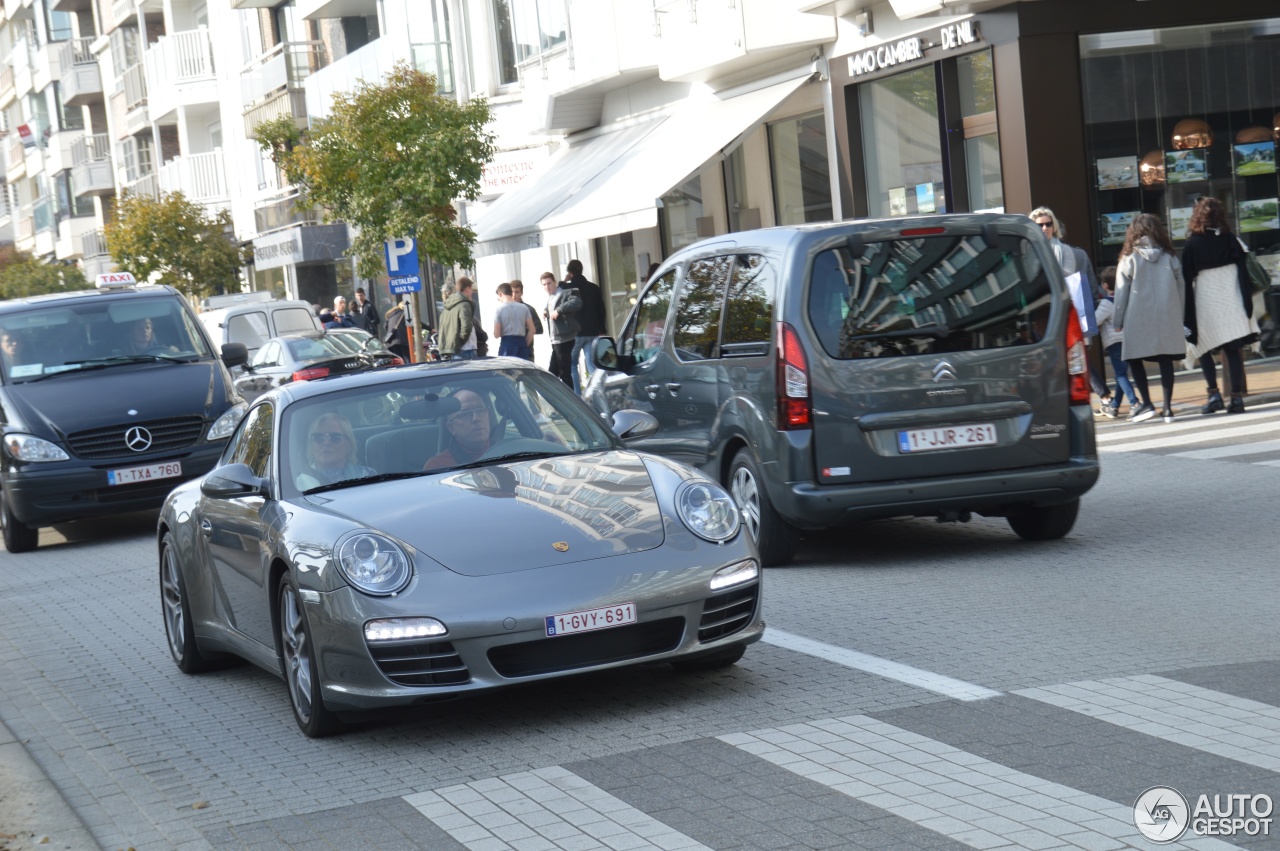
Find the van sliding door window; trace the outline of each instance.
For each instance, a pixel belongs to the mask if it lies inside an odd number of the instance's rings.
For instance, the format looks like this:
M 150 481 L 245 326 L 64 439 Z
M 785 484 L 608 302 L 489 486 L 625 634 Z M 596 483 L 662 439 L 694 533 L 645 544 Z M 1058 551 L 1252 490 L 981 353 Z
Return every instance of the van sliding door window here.
M 719 336 L 725 288 L 733 259 L 730 255 L 693 261 L 689 266 L 676 310 L 674 344 L 677 356 L 683 361 L 714 358 L 719 356 Z
M 812 269 L 808 303 L 809 318 L 824 350 L 833 357 L 843 359 L 888 357 L 1000 348 L 1032 344 L 1043 339 L 1051 303 L 1051 288 L 1033 244 L 1016 236 L 1000 235 L 995 244 L 989 244 L 978 234 L 868 242 L 853 250 L 841 247 L 818 254 Z

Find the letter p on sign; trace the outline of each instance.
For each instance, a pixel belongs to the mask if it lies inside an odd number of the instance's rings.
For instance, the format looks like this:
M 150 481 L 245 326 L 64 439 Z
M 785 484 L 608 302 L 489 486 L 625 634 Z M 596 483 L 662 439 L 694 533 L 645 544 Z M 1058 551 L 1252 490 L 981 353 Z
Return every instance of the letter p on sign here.
M 388 240 L 385 242 L 386 264 L 389 276 L 394 278 L 399 277 L 417 277 L 419 273 L 419 262 L 415 240 L 409 237 Z

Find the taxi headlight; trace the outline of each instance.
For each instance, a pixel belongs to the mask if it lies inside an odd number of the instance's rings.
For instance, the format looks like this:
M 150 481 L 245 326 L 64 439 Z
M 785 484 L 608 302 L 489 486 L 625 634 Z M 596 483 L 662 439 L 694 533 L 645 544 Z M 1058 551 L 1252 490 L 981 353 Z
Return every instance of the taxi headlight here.
M 343 576 L 357 589 L 367 594 L 383 596 L 393 594 L 403 589 L 408 583 L 412 574 L 409 558 L 400 546 L 385 536 L 368 532 L 358 532 L 339 542 L 336 551 L 336 559 Z
M 247 403 L 241 402 L 234 405 L 221 415 L 210 428 L 206 438 L 211 441 L 226 438 L 232 434 L 247 410 Z
M 55 444 L 47 440 L 30 435 L 16 433 L 4 435 L 4 446 L 10 457 L 20 461 L 31 462 L 48 462 L 69 460 L 68 454 Z
M 729 540 L 737 534 L 740 524 L 739 512 L 729 493 L 712 481 L 696 480 L 683 483 L 675 495 L 676 508 L 681 519 L 695 535 L 712 542 L 721 542 Z

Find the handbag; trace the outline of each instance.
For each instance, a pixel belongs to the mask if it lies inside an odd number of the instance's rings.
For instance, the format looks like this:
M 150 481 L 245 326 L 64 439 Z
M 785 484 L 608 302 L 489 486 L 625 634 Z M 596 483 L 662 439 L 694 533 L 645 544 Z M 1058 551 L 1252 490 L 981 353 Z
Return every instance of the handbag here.
M 1272 283 L 1268 272 L 1253 252 L 1249 251 L 1246 255 L 1246 268 L 1255 293 L 1265 292 L 1271 287 Z

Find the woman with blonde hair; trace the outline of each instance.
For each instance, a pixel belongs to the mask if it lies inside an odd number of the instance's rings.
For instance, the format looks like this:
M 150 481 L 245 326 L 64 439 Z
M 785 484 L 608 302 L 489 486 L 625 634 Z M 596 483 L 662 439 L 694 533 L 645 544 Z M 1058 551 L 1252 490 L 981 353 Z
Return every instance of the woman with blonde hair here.
M 1115 329 L 1123 333 L 1122 358 L 1130 364 L 1132 382 L 1143 402 L 1130 412 L 1129 421 L 1140 422 L 1152 418 L 1156 412 L 1152 403 L 1143 360 L 1155 360 L 1159 366 L 1163 396 L 1161 415 L 1166 423 L 1173 421 L 1171 402 L 1173 392 L 1175 359 L 1184 357 L 1186 347 L 1183 326 L 1184 285 L 1180 263 L 1175 253 L 1167 230 L 1159 218 L 1150 214 L 1140 214 L 1129 224 L 1118 265 L 1113 322 Z
M 1225 409 L 1228 414 L 1244 412 L 1243 396 L 1244 376 L 1242 348 L 1257 339 L 1258 329 L 1251 320 L 1253 308 L 1252 286 L 1246 266 L 1247 255 L 1229 225 L 1223 204 L 1217 198 L 1205 197 L 1196 202 L 1189 227 L 1190 238 L 1182 253 L 1182 264 L 1187 285 L 1184 322 L 1189 332 L 1190 354 L 1198 360 L 1207 384 L 1208 400 L 1201 413 L 1208 414 Z M 1214 354 L 1224 352 L 1232 390 L 1230 404 L 1225 406 L 1218 385 Z
M 376 474 L 375 469 L 356 463 L 356 446 L 354 434 L 350 421 L 344 416 L 331 412 L 321 415 L 312 422 L 308 431 L 306 460 L 309 468 L 297 477 L 296 482 L 299 488 L 303 490 L 340 481 L 362 478 Z
M 1074 251 L 1063 242 L 1065 235 L 1064 228 L 1054 212 L 1049 207 L 1038 207 L 1028 215 L 1041 228 L 1044 235 L 1049 241 L 1052 249 L 1065 277 L 1078 271 L 1077 260 Z

